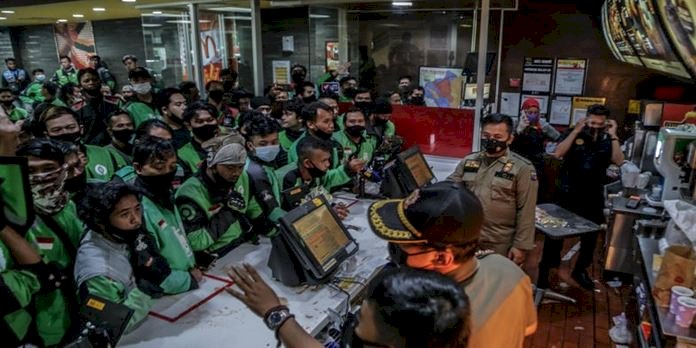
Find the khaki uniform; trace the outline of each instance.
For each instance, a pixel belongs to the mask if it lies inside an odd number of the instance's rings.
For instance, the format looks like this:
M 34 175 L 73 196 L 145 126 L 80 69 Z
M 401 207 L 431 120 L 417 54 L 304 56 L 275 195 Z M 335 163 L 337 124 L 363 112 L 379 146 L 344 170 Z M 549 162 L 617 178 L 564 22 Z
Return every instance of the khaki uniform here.
M 493 249 L 497 253 L 506 256 L 511 246 L 521 250 L 530 250 L 534 248 L 535 219 L 535 211 L 538 185 L 536 172 L 531 162 L 509 150 L 506 154 L 489 164 L 490 159 L 486 158 L 483 152 L 474 153 L 464 158 L 458 165 L 454 173 L 449 176 L 448 180 L 464 183 L 478 197 L 482 204 L 485 216 L 480 241 L 481 247 Z

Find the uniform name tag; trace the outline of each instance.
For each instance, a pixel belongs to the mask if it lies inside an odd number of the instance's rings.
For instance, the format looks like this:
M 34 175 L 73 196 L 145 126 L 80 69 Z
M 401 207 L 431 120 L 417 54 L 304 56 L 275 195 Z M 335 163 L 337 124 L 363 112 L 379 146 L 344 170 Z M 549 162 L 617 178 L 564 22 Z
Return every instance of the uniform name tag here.
M 496 172 L 494 176 L 500 178 L 508 180 L 513 180 L 514 176 L 515 175 L 507 172 L 502 171 L 500 172 Z
M 480 167 L 480 162 L 476 160 L 466 160 L 464 164 L 464 172 L 478 172 L 478 171 Z

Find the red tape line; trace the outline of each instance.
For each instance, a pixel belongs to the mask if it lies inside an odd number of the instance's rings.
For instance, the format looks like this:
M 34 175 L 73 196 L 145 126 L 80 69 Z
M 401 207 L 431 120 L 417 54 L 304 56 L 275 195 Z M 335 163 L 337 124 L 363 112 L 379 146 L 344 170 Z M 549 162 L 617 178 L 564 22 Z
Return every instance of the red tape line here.
M 153 311 L 150 311 L 149 314 L 159 319 L 164 320 L 168 322 L 173 323 L 177 321 L 211 299 L 219 294 L 227 288 L 235 284 L 231 280 L 208 274 L 202 274 L 206 277 L 226 283 L 226 285 L 218 289 L 208 296 L 202 300 L 192 306 L 177 316 L 173 318 L 157 313 Z

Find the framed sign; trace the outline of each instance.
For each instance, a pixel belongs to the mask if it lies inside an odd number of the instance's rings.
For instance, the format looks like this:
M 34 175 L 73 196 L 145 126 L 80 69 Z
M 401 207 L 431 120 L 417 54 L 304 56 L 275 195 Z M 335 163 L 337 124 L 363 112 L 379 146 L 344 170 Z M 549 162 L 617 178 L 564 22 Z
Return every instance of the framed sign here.
M 572 121 L 571 125 L 575 124 L 581 119 L 587 117 L 587 111 L 588 107 L 595 104 L 599 104 L 603 105 L 607 102 L 605 97 L 573 97 L 572 102 Z
M 523 68 L 522 89 L 523 92 L 550 93 L 551 91 L 552 74 L 554 65 L 554 59 L 546 57 L 525 57 Z
M 330 71 L 337 70 L 340 64 L 339 57 L 339 46 L 338 48 L 339 43 L 336 41 L 326 41 L 325 46 L 326 71 Z
M 572 107 L 572 98 L 567 96 L 556 96 L 551 102 L 551 108 L 550 112 L 549 123 L 556 125 L 563 125 L 565 126 L 570 124 L 570 120 Z
M 425 91 L 424 98 L 427 106 L 455 108 L 460 108 L 462 99 L 462 90 L 463 80 L 462 73 L 463 69 L 459 68 L 446 68 L 421 66 L 419 70 L 419 85 L 424 87 Z
M 587 59 L 574 59 L 558 58 L 556 61 L 555 77 L 554 84 L 554 94 L 572 96 L 576 96 L 583 95 L 588 61 Z

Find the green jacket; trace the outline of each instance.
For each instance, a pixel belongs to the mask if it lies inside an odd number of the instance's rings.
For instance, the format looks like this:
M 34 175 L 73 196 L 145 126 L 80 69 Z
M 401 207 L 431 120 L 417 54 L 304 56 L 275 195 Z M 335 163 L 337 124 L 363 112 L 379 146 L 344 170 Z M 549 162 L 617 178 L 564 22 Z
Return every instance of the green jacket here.
M 83 223 L 77 218 L 76 205 L 70 200 L 65 208 L 51 217 L 56 224 L 62 228 L 64 235 L 69 241 L 69 245 L 64 244 L 57 231 L 51 230 L 46 222 L 47 217 L 37 216 L 37 220 L 30 230 L 32 234 L 37 240 L 40 252 L 44 261 L 48 263 L 55 263 L 68 273 L 72 273 L 77 248 L 85 230 Z M 72 304 L 76 303 L 75 292 L 57 290 L 47 293 L 38 294 L 35 299 L 36 321 L 39 335 L 46 345 L 56 345 L 62 340 L 71 324 L 71 316 L 65 314 L 70 312 Z
M 278 221 L 285 213 L 280 204 L 280 199 L 281 185 L 277 178 L 273 167 L 262 163 L 248 157 L 244 172 L 237 181 L 234 189 L 243 196 L 246 205 L 244 213 L 250 219 L 255 230 L 261 234 L 266 235 L 271 235 L 275 233 Z
M 343 151 L 341 145 L 333 139 L 329 140 L 333 143 L 331 158 L 331 169 L 328 170 L 325 180 L 329 178 L 330 182 L 328 182 L 327 189 L 337 188 L 351 181 L 351 176 L 345 166 L 342 165 Z M 288 154 L 287 166 L 294 165 L 296 167 L 299 159 L 298 146 L 302 139 L 307 136 L 308 132 L 306 132 L 294 142 Z M 282 185 L 282 179 L 281 182 L 281 187 Z
M 13 107 L 12 111 L 8 114 L 9 119 L 13 122 L 17 122 L 17 121 L 25 119 L 28 115 L 28 112 L 24 109 L 17 107 Z
M 142 102 L 136 99 L 129 101 L 124 105 L 123 104 L 123 109 L 129 112 L 133 119 L 134 124 L 134 128 L 137 129 L 140 124 L 147 120 L 161 117 L 155 105 Z
M 88 161 L 86 167 L 87 179 L 97 179 L 107 181 L 109 181 L 113 176 L 121 167 L 117 159 L 112 152 L 105 148 L 92 145 L 86 145 L 86 154 Z
M 77 77 L 77 70 L 72 66 L 66 71 L 61 68 L 57 70 L 52 78 L 52 81 L 57 83 L 61 87 L 69 83 L 73 83 L 79 86 L 79 83 Z
M 117 148 L 112 144 L 110 144 L 104 147 L 106 149 L 110 152 L 114 159 L 118 168 L 117 173 L 120 169 L 132 164 L 132 156 L 124 152 Z
M 343 167 L 333 170 L 329 170 L 325 176 L 320 179 L 316 178 L 308 183 L 304 183 L 299 171 L 297 163 L 291 163 L 275 171 L 277 178 L 281 186 L 281 190 L 284 191 L 292 188 L 306 185 L 310 192 L 306 198 L 313 198 L 319 195 L 325 195 L 328 201 L 332 199 L 329 193 L 334 189 L 339 187 L 350 181 L 351 178 L 346 173 Z M 287 210 L 292 208 L 285 206 L 283 208 Z
M 192 139 L 191 141 L 179 149 L 177 151 L 177 156 L 180 162 L 185 168 L 189 173 L 196 173 L 200 167 L 205 157 L 202 152 L 202 150 L 197 149 L 198 145 L 193 143 L 196 141 Z
M 242 228 L 238 219 L 238 213 L 226 206 L 227 193 L 220 189 L 215 187 L 213 182 L 209 179 L 205 173 L 200 173 L 186 180 L 182 186 L 176 191 L 175 198 L 177 210 L 182 219 L 189 243 L 194 251 L 207 251 L 214 252 L 229 246 L 239 240 L 242 235 Z
M 107 239 L 95 232 L 89 230 L 82 241 L 76 259 L 75 272 L 75 281 L 84 302 L 84 295 L 82 291 L 86 290 L 89 294 L 117 303 L 122 304 L 135 311 L 125 330 L 128 331 L 146 318 L 152 303 L 151 297 L 138 288 L 130 261 L 131 255 L 129 247 L 123 244 L 116 243 Z
M 137 173 L 132 165 L 128 165 L 115 172 L 114 177 L 120 178 L 124 182 L 131 184 L 133 184 L 137 178 Z M 177 166 L 174 182 L 173 180 L 172 187 L 175 189 L 179 187 L 184 182 L 187 177 L 184 170 L 179 163 Z
M 20 100 L 25 104 L 31 105 L 37 102 L 43 102 L 44 98 L 41 91 L 43 84 L 42 82 L 34 81 L 19 95 Z
M 358 144 L 354 143 L 345 131 L 333 132 L 333 139 L 341 145 L 343 149 L 343 155 L 342 162 L 345 163 L 349 161 L 351 157 L 359 159 L 369 163 L 371 160 L 377 147 L 377 141 L 374 137 L 363 132 L 363 136 Z
M 195 281 L 192 280 L 189 270 L 195 266 L 195 261 L 193 252 L 188 242 L 179 214 L 174 206 L 167 208 L 155 202 L 152 197 L 146 194 L 141 201 L 144 220 L 146 229 L 150 234 L 156 243 L 161 255 L 167 260 L 171 269 L 171 273 L 160 286 L 165 293 L 172 294 L 181 293 L 190 290 L 196 286 Z
M 8 328 L 10 332 L 14 333 L 14 337 L 3 337 L 3 344 L 7 344 L 8 347 L 13 346 L 17 346 L 25 337 L 30 328 L 33 319 L 28 309 L 40 288 L 40 283 L 34 274 L 25 270 L 18 269 L 10 252 L 6 245 L 0 240 L 0 293 L 7 295 L 11 295 L 13 297 L 5 296 L 2 298 L 3 304 L 0 308 L 0 314 L 4 320 L 0 325 Z M 32 235 L 29 231 L 25 238 L 31 242 L 35 242 Z M 4 331 L 1 327 L 0 331 Z
M 291 146 L 288 152 L 288 164 L 293 163 L 297 163 L 299 158 L 298 147 L 299 143 L 309 134 L 306 130 Z M 338 143 L 333 142 L 333 146 L 332 150 L 331 159 L 332 169 L 340 166 L 342 156 L 339 152 L 340 147 Z

